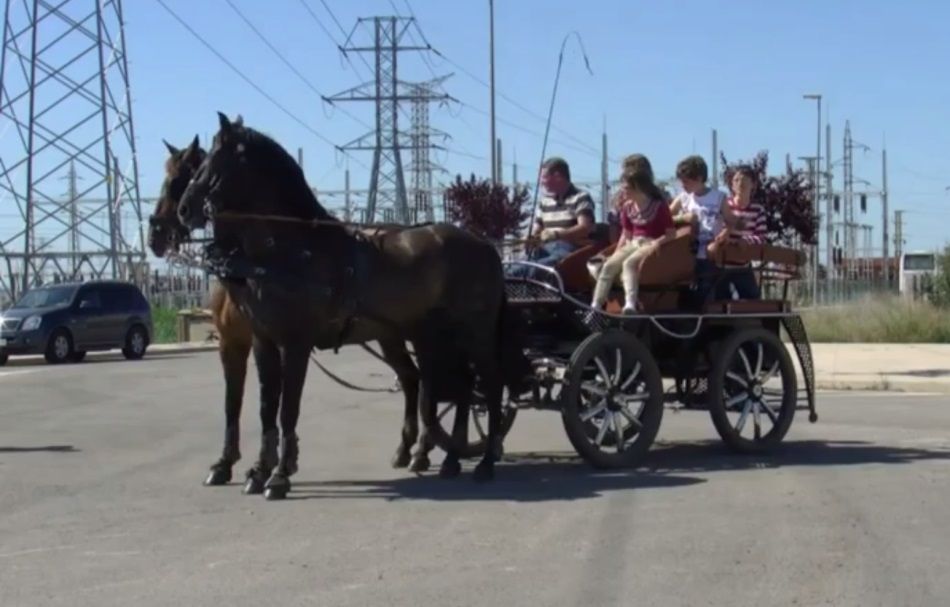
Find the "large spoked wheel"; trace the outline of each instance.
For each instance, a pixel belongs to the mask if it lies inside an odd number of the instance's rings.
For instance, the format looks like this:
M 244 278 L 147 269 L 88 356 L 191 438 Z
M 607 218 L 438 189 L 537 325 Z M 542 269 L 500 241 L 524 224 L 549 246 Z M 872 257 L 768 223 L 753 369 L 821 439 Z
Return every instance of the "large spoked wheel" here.
M 476 390 L 469 414 L 467 435 L 468 441 L 461 451 L 461 458 L 474 458 L 484 455 L 487 444 L 488 428 L 488 411 L 484 401 L 484 397 Z M 439 424 L 445 435 L 444 440 L 451 441 L 453 427 L 456 411 L 455 403 L 439 403 L 437 407 Z M 503 391 L 502 406 L 501 436 L 502 441 L 512 427 L 518 412 L 517 407 L 509 400 L 507 388 Z
M 596 468 L 623 468 L 637 465 L 653 443 L 659 429 L 664 407 L 662 379 L 655 360 L 643 344 L 630 334 L 616 329 L 591 335 L 582 342 L 572 356 L 564 379 L 565 383 L 561 398 L 562 419 L 568 438 L 579 455 Z
M 717 431 L 727 445 L 737 451 L 747 453 L 760 453 L 769 451 L 781 442 L 791 426 L 796 409 L 797 387 L 794 366 L 785 346 L 776 335 L 762 328 L 740 330 L 723 343 L 710 374 L 708 403 L 711 417 Z

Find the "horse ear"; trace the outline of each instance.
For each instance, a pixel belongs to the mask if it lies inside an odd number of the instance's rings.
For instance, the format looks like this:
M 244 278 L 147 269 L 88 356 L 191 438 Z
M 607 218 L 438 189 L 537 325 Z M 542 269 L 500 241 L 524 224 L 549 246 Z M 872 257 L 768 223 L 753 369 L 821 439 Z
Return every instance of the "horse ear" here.
M 219 122 L 220 130 L 223 132 L 230 132 L 232 125 L 230 121 L 226 115 L 218 110 Z
M 189 145 L 182 157 L 183 162 L 192 164 L 196 166 L 201 162 L 200 154 L 199 139 L 197 135 Z
M 166 140 L 162 139 L 163 142 L 166 147 L 171 155 L 173 156 L 177 155 L 180 151 L 180 150 L 169 143 Z
M 242 115 L 238 114 L 233 124 L 236 127 L 242 127 L 244 126 L 243 119 Z

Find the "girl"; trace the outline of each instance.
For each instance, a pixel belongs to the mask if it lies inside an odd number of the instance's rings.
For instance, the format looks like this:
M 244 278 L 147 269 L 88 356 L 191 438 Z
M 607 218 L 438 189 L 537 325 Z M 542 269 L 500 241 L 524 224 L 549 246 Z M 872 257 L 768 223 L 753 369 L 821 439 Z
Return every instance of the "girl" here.
M 751 167 L 743 165 L 737 168 L 732 178 L 731 187 L 733 195 L 728 200 L 728 206 L 732 213 L 742 220 L 740 228 L 726 229 L 717 239 L 718 243 L 723 243 L 727 240 L 738 240 L 753 244 L 764 244 L 766 240 L 766 216 L 764 208 L 752 199 L 756 186 L 756 176 Z M 760 297 L 760 290 L 750 265 L 729 272 L 730 281 L 740 299 L 756 299 Z
M 671 213 L 662 192 L 655 184 L 650 172 L 640 170 L 626 171 L 622 177 L 624 192 L 617 200 L 622 232 L 614 253 L 604 262 L 597 279 L 591 306 L 596 309 L 602 309 L 617 275 L 621 274 L 626 297 L 623 313 L 633 313 L 637 307 L 637 265 L 655 246 L 672 237 L 674 232 Z

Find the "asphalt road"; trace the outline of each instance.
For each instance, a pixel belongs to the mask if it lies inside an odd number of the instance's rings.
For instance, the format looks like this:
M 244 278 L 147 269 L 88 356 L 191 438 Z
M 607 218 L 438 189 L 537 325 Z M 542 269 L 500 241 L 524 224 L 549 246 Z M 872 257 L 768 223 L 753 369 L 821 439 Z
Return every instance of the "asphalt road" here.
M 493 485 L 476 485 L 468 463 L 464 477 L 451 481 L 394 470 L 387 464 L 397 442 L 402 396 L 348 393 L 311 370 L 300 427 L 301 465 L 290 500 L 277 504 L 241 494 L 239 485 L 210 489 L 200 485 L 209 464 L 218 456 L 222 434 L 221 373 L 214 353 L 53 367 L 43 365 L 0 369 L 0 604 L 4 606 L 300 605 L 697 606 L 787 605 L 884 606 L 947 605 L 950 586 L 950 406 L 945 397 L 882 394 L 820 394 L 818 425 L 798 416 L 782 455 L 765 458 L 738 457 L 724 452 L 705 413 L 667 411 L 657 446 L 644 469 L 629 473 L 597 474 L 573 457 L 556 413 L 526 412 L 519 417 L 506 445 L 508 454 Z M 351 348 L 326 362 L 350 380 L 390 386 L 392 375 Z M 254 460 L 259 442 L 254 375 L 247 381 L 242 470 Z

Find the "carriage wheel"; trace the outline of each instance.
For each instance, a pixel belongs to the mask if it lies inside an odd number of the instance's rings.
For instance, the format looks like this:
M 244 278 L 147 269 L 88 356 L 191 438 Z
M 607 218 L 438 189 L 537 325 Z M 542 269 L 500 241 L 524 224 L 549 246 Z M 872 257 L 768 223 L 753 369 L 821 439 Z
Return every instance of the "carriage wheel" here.
M 469 439 L 461 451 L 460 458 L 473 458 L 480 457 L 484 454 L 487 442 L 488 422 L 488 411 L 482 396 L 476 389 L 470 410 L 468 428 L 468 435 Z M 451 437 L 455 415 L 456 406 L 454 402 L 439 403 L 437 414 L 439 424 L 445 434 L 444 440 L 451 441 Z M 513 425 L 518 409 L 509 399 L 507 389 L 503 391 L 502 408 L 501 437 L 503 440 Z M 444 449 L 449 444 L 441 444 L 437 441 L 438 446 Z
M 776 335 L 762 328 L 739 330 L 723 343 L 710 375 L 708 404 L 713 423 L 722 439 L 735 451 L 750 453 L 765 452 L 779 444 L 789 430 L 795 413 L 797 397 L 796 377 L 792 361 L 784 344 Z
M 561 395 L 562 419 L 568 438 L 580 456 L 596 468 L 618 468 L 636 466 L 653 443 L 659 429 L 664 407 L 662 379 L 655 360 L 643 344 L 630 334 L 618 329 L 592 335 L 582 342 L 572 356 L 565 377 L 565 385 Z

